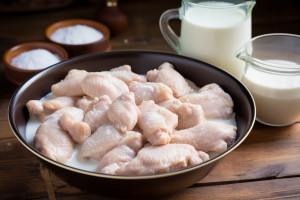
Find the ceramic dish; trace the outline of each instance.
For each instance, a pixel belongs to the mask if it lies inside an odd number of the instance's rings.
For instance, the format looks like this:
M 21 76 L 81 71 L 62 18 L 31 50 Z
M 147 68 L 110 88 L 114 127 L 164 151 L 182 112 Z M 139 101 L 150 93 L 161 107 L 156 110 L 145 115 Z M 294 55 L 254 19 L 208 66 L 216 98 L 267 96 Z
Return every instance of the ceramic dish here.
M 110 39 L 110 31 L 107 26 L 99 22 L 91 20 L 85 19 L 69 19 L 67 20 L 59 21 L 47 27 L 45 31 L 46 38 L 50 41 L 62 46 L 63 47 L 67 50 L 70 56 L 71 57 L 80 55 L 85 54 L 97 52 L 107 51 L 111 50 Z M 51 39 L 51 35 L 57 30 L 61 28 L 70 27 L 68 26 L 73 26 L 76 25 L 84 25 L 95 29 L 99 31 L 103 34 L 103 38 L 98 41 L 90 43 L 84 44 L 67 44 L 61 43 L 54 41 Z
M 217 68 L 202 62 L 178 55 L 165 53 L 144 51 L 111 51 L 86 55 L 77 57 L 58 64 L 44 70 L 33 77 L 21 86 L 16 92 L 12 98 L 9 107 L 9 120 L 12 130 L 19 141 L 32 153 L 36 156 L 51 170 L 60 177 L 69 183 L 79 188 L 90 192 L 113 196 L 128 197 L 155 197 L 170 194 L 181 190 L 197 182 L 207 175 L 220 160 L 238 147 L 246 138 L 254 125 L 256 112 L 254 102 L 252 97 L 248 90 L 236 79 L 227 73 Z M 192 167 L 177 171 L 155 175 L 141 176 L 119 176 L 95 173 L 76 169 L 54 161 L 46 157 L 30 146 L 27 142 L 25 136 L 25 127 L 29 117 L 28 111 L 25 106 L 26 102 L 32 99 L 39 99 L 50 92 L 50 86 L 64 78 L 70 69 L 83 69 L 89 71 L 99 71 L 108 70 L 114 67 L 126 64 L 131 65 L 133 71 L 140 74 L 144 74 L 149 70 L 156 68 L 165 61 L 172 63 L 179 72 L 185 77 L 193 81 L 200 86 L 206 84 L 215 82 L 221 86 L 224 90 L 230 94 L 235 104 L 234 109 L 238 129 L 236 140 L 225 152 L 218 156 L 201 164 Z M 235 162 L 242 162 L 242 159 Z
M 11 81 L 13 83 L 19 85 L 29 78 L 33 75 L 42 70 L 38 69 L 39 70 L 32 69 L 24 69 L 16 67 L 12 65 L 11 64 L 12 59 L 22 53 L 28 51 L 35 49 L 45 49 L 56 55 L 58 55 L 62 61 L 68 59 L 68 54 L 65 49 L 60 46 L 53 43 L 47 42 L 29 42 L 27 43 L 23 43 L 15 46 L 11 48 L 6 51 L 3 58 L 5 66 L 5 72 L 7 79 Z

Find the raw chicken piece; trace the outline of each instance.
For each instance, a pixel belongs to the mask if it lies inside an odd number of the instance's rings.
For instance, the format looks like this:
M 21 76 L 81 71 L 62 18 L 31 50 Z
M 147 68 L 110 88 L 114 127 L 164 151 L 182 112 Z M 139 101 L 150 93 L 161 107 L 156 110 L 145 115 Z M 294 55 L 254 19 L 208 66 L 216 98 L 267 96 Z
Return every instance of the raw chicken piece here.
M 201 106 L 199 105 L 192 104 L 188 103 L 181 103 L 180 100 L 174 98 L 174 99 L 169 100 L 161 103 L 159 105 L 166 108 L 172 112 L 178 115 L 178 124 L 176 128 L 177 130 L 186 129 L 195 126 L 205 121 L 204 113 Z
M 44 109 L 50 110 L 55 112 L 56 111 L 62 108 L 67 107 L 73 107 L 75 106 L 77 101 L 80 98 L 76 97 L 61 96 L 50 100 L 43 102 L 43 105 Z
M 135 151 L 136 152 L 140 150 L 143 147 L 144 143 L 141 133 L 136 131 L 127 131 L 126 133 L 121 136 L 123 136 L 121 140 L 118 145 L 119 146 L 125 145 L 129 147 Z
M 84 96 L 83 97 L 79 99 L 76 103 L 76 106 L 84 111 L 85 113 L 92 109 L 93 105 L 94 105 L 99 102 L 99 98 L 98 97 L 92 98 L 94 97 Z
M 171 143 L 189 144 L 195 147 L 195 149 L 206 152 L 212 152 L 223 153 L 234 140 L 236 136 L 236 132 L 237 128 L 235 126 L 218 122 L 209 121 L 205 121 L 205 122 L 191 128 L 178 131 L 175 131 L 172 136 Z
M 167 145 L 153 146 L 147 146 L 141 149 L 138 153 L 136 157 L 132 160 L 124 164 L 117 170 L 116 169 L 116 174 L 121 175 L 149 175 L 170 172 L 193 166 L 201 163 L 209 159 L 208 155 L 203 152 L 195 150 L 193 146 L 186 144 L 165 144 Z
M 43 121 L 45 120 L 45 118 L 53 113 L 58 110 L 65 107 L 71 107 L 75 106 L 76 102 L 79 99 L 76 97 L 71 97 L 64 96 L 60 97 L 57 97 L 53 99 L 45 101 L 45 102 L 38 100 L 31 100 L 27 102 L 26 106 L 29 112 L 30 116 L 38 117 L 37 118 L 38 120 Z
M 158 104 L 158 105 L 163 107 L 167 109 L 176 114 L 177 114 L 177 112 L 182 105 L 182 102 L 179 100 L 175 98 L 172 98 L 172 99 L 165 101 L 162 102 Z
M 52 85 L 51 89 L 53 94 L 57 96 L 83 96 L 84 94 L 80 86 L 81 83 L 88 73 L 87 71 L 83 70 L 71 69 L 73 70 L 70 70 L 65 78 L 61 81 L 53 85 Z
M 44 109 L 43 104 L 44 103 L 39 100 L 31 100 L 26 103 L 26 106 L 29 112 L 29 115 L 32 117 L 36 117 L 39 121 L 43 121 L 53 112 L 45 110 Z
M 112 103 L 110 99 L 107 95 L 104 95 L 99 98 L 95 98 L 94 101 L 89 104 L 89 107 L 92 103 L 92 106 L 86 113 L 83 120 L 86 123 L 90 126 L 91 130 L 92 133 L 96 131 L 100 126 L 105 124 L 109 124 L 110 122 L 107 115 L 107 112 L 109 108 Z
M 103 156 L 103 157 L 99 162 L 98 166 L 96 170 L 97 172 L 109 174 L 115 174 L 115 172 L 122 164 L 131 160 L 136 156 L 137 152 L 141 149 L 143 145 L 143 141 L 141 133 L 133 131 L 129 131 L 125 133 L 126 135 L 127 136 L 123 137 L 119 144 L 113 149 Z
M 139 105 L 144 101 L 148 100 L 152 100 L 156 103 L 160 103 L 160 102 L 168 100 L 172 98 L 173 98 L 173 93 L 171 89 L 169 87 L 162 83 L 158 83 L 152 82 L 141 83 L 134 81 L 129 85 L 129 90 L 134 93 L 135 97 L 135 101 L 137 105 Z
M 82 112 L 75 116 L 71 113 L 66 113 L 62 115 L 59 121 L 63 129 L 69 133 L 69 134 L 76 143 L 81 144 L 91 135 L 91 129 L 89 125 L 87 123 L 83 122 L 82 122 L 84 114 L 83 110 Z
M 126 92 L 121 95 L 115 100 L 107 111 L 107 116 L 108 118 L 115 126 L 118 129 L 122 132 L 130 131 L 133 129 L 137 122 L 140 111 L 139 110 L 135 103 L 134 93 L 130 92 Z
M 200 89 L 195 83 L 188 79 L 185 79 L 188 84 L 194 91 L 194 92 L 199 90 Z
M 96 72 L 92 73 L 89 73 L 84 79 L 81 83 L 81 87 L 84 93 L 89 96 L 92 97 L 99 97 L 104 95 L 108 95 L 113 102 L 118 96 L 119 96 L 123 93 L 129 91 L 128 86 L 121 80 L 112 76 L 107 72 Z
M 122 134 L 112 125 L 103 125 L 98 128 L 82 145 L 79 153 L 79 157 L 82 158 L 91 158 L 96 160 L 100 160 L 103 156 L 117 145 L 121 140 L 124 134 Z
M 141 128 L 143 132 L 143 136 L 153 145 L 158 145 L 167 144 L 170 142 L 171 136 L 175 128 L 178 124 L 178 116 L 167 109 L 158 105 L 154 103 L 155 102 L 151 100 L 149 101 L 144 101 L 139 107 L 141 113 L 138 120 L 138 124 L 140 128 Z
M 141 75 L 139 75 L 131 71 L 131 67 L 128 65 L 122 65 L 124 66 L 117 67 L 110 70 L 110 74 L 114 77 L 115 77 L 123 81 L 128 85 L 133 81 L 142 82 L 146 82 L 147 80 L 145 76 Z
M 134 127 L 132 131 L 139 132 L 139 133 L 144 133 L 143 132 L 138 125 L 138 122 L 135 127 Z M 142 134 L 143 143 L 145 144 L 149 142 L 147 140 L 144 135 L 144 134 Z
M 217 94 L 219 93 L 223 93 L 224 92 L 222 88 L 217 84 L 215 83 L 210 83 L 212 84 L 208 84 L 200 88 L 199 91 L 200 92 L 208 91 L 213 92 Z
M 129 147 L 125 145 L 121 145 L 116 147 L 103 156 L 101 160 L 100 159 L 99 164 L 97 167 L 96 172 L 100 173 L 109 174 L 116 174 L 116 170 L 118 170 L 122 164 L 123 164 L 135 158 L 136 154 L 136 152 L 132 149 Z
M 46 120 L 38 127 L 34 141 L 35 148 L 43 154 L 48 157 L 59 162 L 65 163 L 72 157 L 74 150 L 75 144 L 70 135 L 60 125 L 59 121 L 62 116 L 67 113 L 75 117 L 79 116 L 83 116 L 83 111 L 77 108 L 73 107 L 67 107 L 59 110 L 53 113 L 53 114 L 46 118 Z
M 173 93 L 173 95 L 177 98 L 178 98 L 186 94 L 193 92 L 193 90 L 188 84 L 184 77 L 174 69 L 174 66 L 167 62 L 166 62 L 159 66 L 158 70 L 154 69 L 147 72 L 147 80 L 153 82 L 161 82 L 165 84 L 172 89 Z
M 178 99 L 181 100 L 179 101 L 195 104 L 201 105 L 206 119 L 228 119 L 232 117 L 234 104 L 229 94 L 223 91 L 221 87 L 218 85 L 213 83 L 205 86 L 198 91 L 200 92 L 189 94 L 188 94 Z
M 205 118 L 203 110 L 201 106 L 199 105 L 192 104 L 188 103 L 182 103 L 182 106 L 177 110 L 178 116 L 179 125 L 175 128 L 180 130 L 182 129 L 186 129 L 197 125 L 205 121 Z

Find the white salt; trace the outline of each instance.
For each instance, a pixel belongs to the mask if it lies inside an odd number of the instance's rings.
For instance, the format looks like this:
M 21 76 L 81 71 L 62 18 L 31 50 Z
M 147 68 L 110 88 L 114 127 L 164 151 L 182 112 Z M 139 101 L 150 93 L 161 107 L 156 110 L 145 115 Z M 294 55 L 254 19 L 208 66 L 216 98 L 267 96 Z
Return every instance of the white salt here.
M 30 69 L 34 70 L 38 69 L 42 69 L 57 63 L 61 61 L 60 57 L 57 55 L 56 55 L 45 49 L 33 49 L 35 50 L 30 50 L 22 53 L 12 59 L 11 64 L 12 65 L 19 68 L 24 69 Z
M 91 27 L 84 25 L 73 25 L 75 26 L 70 26 L 58 29 L 51 35 L 50 39 L 58 43 L 69 44 L 86 44 L 90 43 L 95 42 L 102 39 L 103 38 L 103 34 L 99 31 Z

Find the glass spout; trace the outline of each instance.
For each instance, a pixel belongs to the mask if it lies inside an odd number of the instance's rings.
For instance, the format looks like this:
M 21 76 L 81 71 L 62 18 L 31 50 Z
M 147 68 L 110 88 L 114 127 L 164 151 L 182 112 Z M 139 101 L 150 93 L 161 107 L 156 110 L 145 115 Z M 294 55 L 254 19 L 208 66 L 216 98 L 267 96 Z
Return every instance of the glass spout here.
M 252 11 L 256 3 L 256 2 L 255 0 L 251 0 L 249 1 L 245 1 L 244 3 L 238 4 L 239 8 L 243 10 L 244 10 L 245 13 L 247 17 L 250 17 L 252 15 Z
M 251 15 L 252 13 L 252 11 L 256 3 L 256 1 L 254 0 L 250 0 L 252 1 L 247 1 L 246 0 L 245 5 L 247 12 L 246 13 L 247 15 Z
M 246 51 L 242 51 L 240 52 L 235 56 L 238 58 L 246 62 L 250 61 L 249 60 Z

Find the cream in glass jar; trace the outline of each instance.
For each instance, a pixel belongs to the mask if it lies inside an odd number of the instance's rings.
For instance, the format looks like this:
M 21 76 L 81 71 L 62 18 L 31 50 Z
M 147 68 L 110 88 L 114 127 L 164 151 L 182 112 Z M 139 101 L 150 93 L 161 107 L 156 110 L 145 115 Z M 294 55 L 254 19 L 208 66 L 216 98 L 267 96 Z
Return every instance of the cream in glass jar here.
M 250 91 L 254 98 L 257 110 L 257 121 L 268 125 L 279 126 L 290 125 L 300 120 L 300 40 L 300 36 L 288 34 L 269 34 L 255 37 L 247 43 L 242 51 L 237 56 L 246 62 L 246 67 L 242 77 L 242 81 Z

